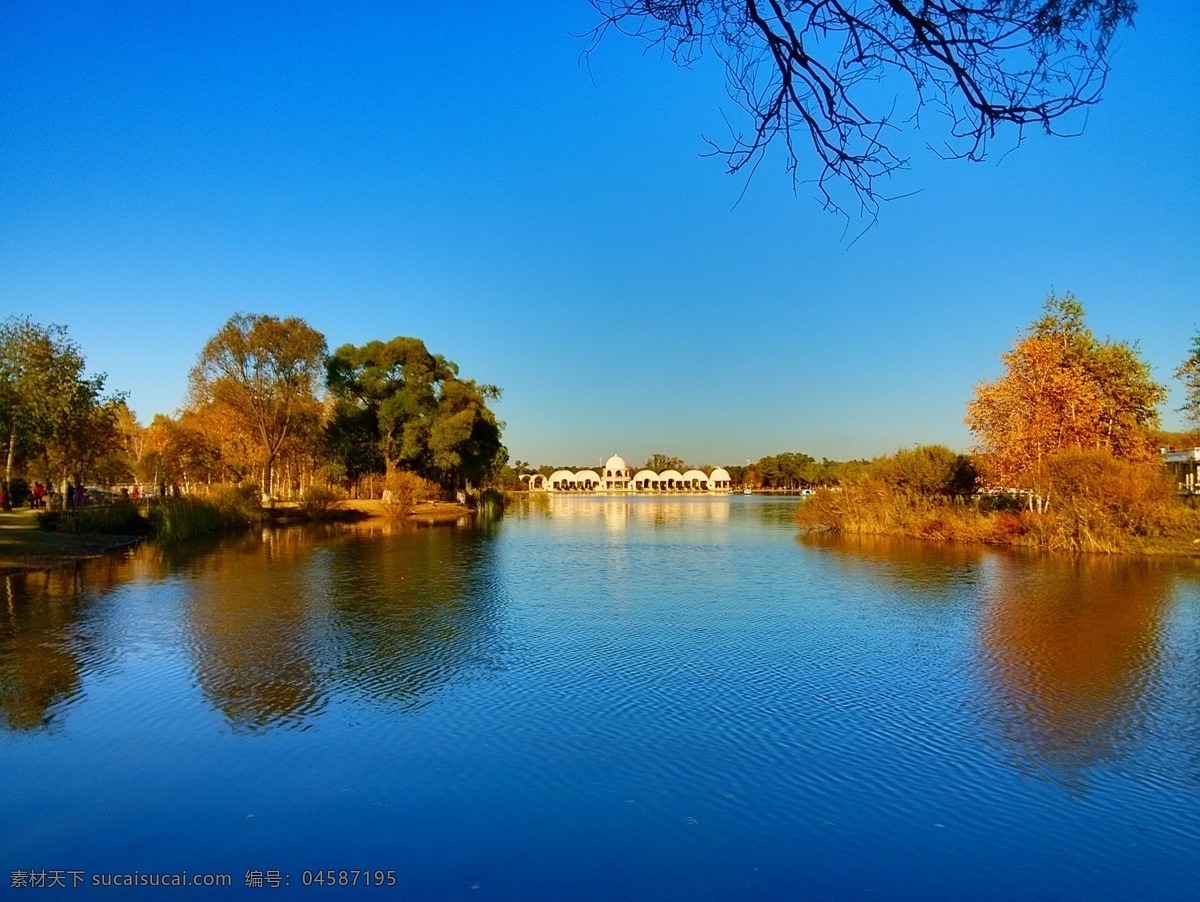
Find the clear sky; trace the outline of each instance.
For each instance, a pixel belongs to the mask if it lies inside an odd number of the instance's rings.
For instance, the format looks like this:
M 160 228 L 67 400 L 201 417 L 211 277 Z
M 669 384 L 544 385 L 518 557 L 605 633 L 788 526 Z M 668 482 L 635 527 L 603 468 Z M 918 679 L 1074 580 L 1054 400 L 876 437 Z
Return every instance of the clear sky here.
M 1010 135 L 985 164 L 943 163 L 922 149 L 889 190 L 921 192 L 884 205 L 879 224 L 851 245 L 842 220 L 823 212 L 804 185 L 793 195 L 780 158 L 770 157 L 749 184 L 700 154 L 736 112 L 713 65 L 681 70 L 630 40 L 610 35 L 585 67 L 579 58 L 596 15 L 584 0 L 517 3 L 147 3 L 10 1 L 0 6 L 0 311 L 63 324 L 144 421 L 183 403 L 188 371 L 204 341 L 237 310 L 301 316 L 326 334 L 330 346 L 410 334 L 459 364 L 464 375 L 504 388 L 499 408 L 511 457 L 542 463 L 589 463 L 617 451 L 636 464 L 658 450 L 697 464 L 735 463 L 788 449 L 837 458 L 877 455 L 919 441 L 969 446 L 962 414 L 975 382 L 999 373 L 999 357 L 1052 290 L 1077 294 L 1097 335 L 1134 340 L 1172 391 L 1163 425 L 1178 428 L 1181 391 L 1171 376 L 1200 324 L 1200 66 L 1195 65 L 1200 5 L 1190 0 L 1149 2 L 1117 42 L 1105 100 L 1089 111 L 1082 137 L 1049 140 L 1035 136 L 1002 160 Z

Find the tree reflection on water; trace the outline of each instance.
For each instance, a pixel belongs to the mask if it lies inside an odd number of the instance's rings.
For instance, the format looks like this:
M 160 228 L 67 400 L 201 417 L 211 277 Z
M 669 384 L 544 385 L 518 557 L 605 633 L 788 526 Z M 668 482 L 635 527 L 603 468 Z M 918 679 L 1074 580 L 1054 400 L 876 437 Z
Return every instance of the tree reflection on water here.
M 492 560 L 490 536 L 500 526 L 494 523 L 466 529 L 412 527 L 296 528 L 251 532 L 208 543 L 165 549 L 153 545 L 71 568 L 5 578 L 5 607 L 0 627 L 0 725 L 14 731 L 43 728 L 82 693 L 83 681 L 128 638 L 129 623 L 106 622 L 102 600 L 117 586 L 139 580 L 169 582 L 180 595 L 181 632 L 201 693 L 236 730 L 307 727 L 333 701 L 407 708 L 420 705 L 471 667 L 489 667 L 499 652 L 494 607 L 504 591 Z
M 64 705 L 78 693 L 81 685 L 79 652 L 72 628 L 86 604 L 79 590 L 80 573 L 76 567 L 29 575 L 4 577 L 4 613 L 0 621 L 0 716 L 6 729 L 24 731 L 48 726 L 53 718 L 52 710 Z
M 1188 577 L 1186 562 L 1123 557 L 1067 556 L 914 540 L 805 533 L 798 539 L 804 547 L 817 550 L 846 576 L 847 586 L 865 582 L 877 586 L 885 597 L 913 603 L 959 604 L 974 626 L 973 685 L 962 690 L 989 732 L 994 730 L 1020 767 L 1076 789 L 1085 783 L 1087 768 L 1122 757 L 1137 740 L 1154 700 L 1188 675 L 1166 671 L 1162 656 L 1166 612 L 1179 579 Z M 1195 735 L 1198 726 L 1194 718 L 1178 730 Z
M 1173 590 L 1174 572 L 1168 564 L 1125 559 L 1039 557 L 1034 561 L 998 554 L 985 589 L 978 636 L 981 682 L 988 696 L 986 712 L 1025 764 L 1047 770 L 1066 783 L 1078 785 L 1089 767 L 1122 754 L 1136 740 L 1152 695 L 1163 687 L 1164 677 L 1160 670 L 1164 610 Z
M 299 529 L 265 533 L 256 546 L 216 557 L 190 587 L 187 620 L 191 651 L 202 690 L 237 729 L 306 726 L 331 703 L 418 706 L 469 667 L 487 662 L 496 636 L 489 624 L 493 594 L 475 591 L 476 581 L 490 579 L 488 529 L 428 529 L 360 530 L 321 535 Z

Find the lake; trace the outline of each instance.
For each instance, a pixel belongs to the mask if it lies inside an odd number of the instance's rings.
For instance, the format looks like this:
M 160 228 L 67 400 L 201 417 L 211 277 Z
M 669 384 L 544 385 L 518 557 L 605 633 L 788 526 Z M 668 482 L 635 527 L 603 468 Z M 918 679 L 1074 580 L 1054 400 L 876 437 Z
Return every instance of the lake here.
M 794 500 L 738 496 L 722 498 L 557 498 L 528 501 L 492 523 L 424 528 L 369 525 L 255 532 L 181 550 L 141 549 L 74 568 L 7 579 L 0 629 L 0 861 L 4 886 L 57 871 L 80 886 L 62 895 L 116 896 L 101 880 L 230 874 L 232 889 L 192 889 L 197 899 L 233 895 L 438 899 L 790 899 L 811 897 L 1096 899 L 1195 898 L 1200 886 L 1200 568 L 1196 561 L 1053 557 L 962 546 L 802 537 L 793 524 Z

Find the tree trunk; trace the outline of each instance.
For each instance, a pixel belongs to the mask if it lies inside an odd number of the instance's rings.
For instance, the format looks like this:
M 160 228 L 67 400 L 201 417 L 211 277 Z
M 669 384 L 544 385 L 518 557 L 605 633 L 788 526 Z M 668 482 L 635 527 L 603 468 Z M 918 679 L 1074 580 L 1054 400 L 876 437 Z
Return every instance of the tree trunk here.
M 274 468 L 276 453 L 268 453 L 267 457 L 262 470 L 262 503 L 269 504 L 273 496 L 275 475 Z
M 75 473 L 75 498 L 71 500 L 74 517 L 75 527 L 75 533 L 81 532 L 82 522 L 82 501 L 83 485 L 82 478 L 80 473 Z
M 16 429 L 14 425 L 10 432 L 7 460 L 4 481 L 4 490 L 3 509 L 10 512 L 13 508 L 11 494 L 11 489 L 12 471 L 15 461 L 15 443 Z

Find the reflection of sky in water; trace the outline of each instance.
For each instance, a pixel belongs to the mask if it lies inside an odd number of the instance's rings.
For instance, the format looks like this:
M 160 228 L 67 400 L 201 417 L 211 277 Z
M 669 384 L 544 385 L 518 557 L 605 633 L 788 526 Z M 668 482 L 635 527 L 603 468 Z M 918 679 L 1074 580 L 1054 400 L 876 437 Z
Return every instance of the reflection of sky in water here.
M 1193 852 L 1200 832 L 1200 580 L 1193 562 L 1047 558 L 962 546 L 796 536 L 792 500 L 735 497 L 670 499 L 557 498 L 516 505 L 502 521 L 469 528 L 356 527 L 255 533 L 165 554 L 152 548 L 69 571 L 7 580 L 0 644 L 0 749 L 8 766 L 0 846 L 36 860 L 49 847 L 82 866 L 293 867 L 348 861 L 399 868 L 409 894 L 440 899 L 487 886 L 500 895 L 610 898 L 617 895 L 793 896 L 797 893 L 970 896 L 989 886 L 1062 897 L 1176 895 L 1198 875 Z

